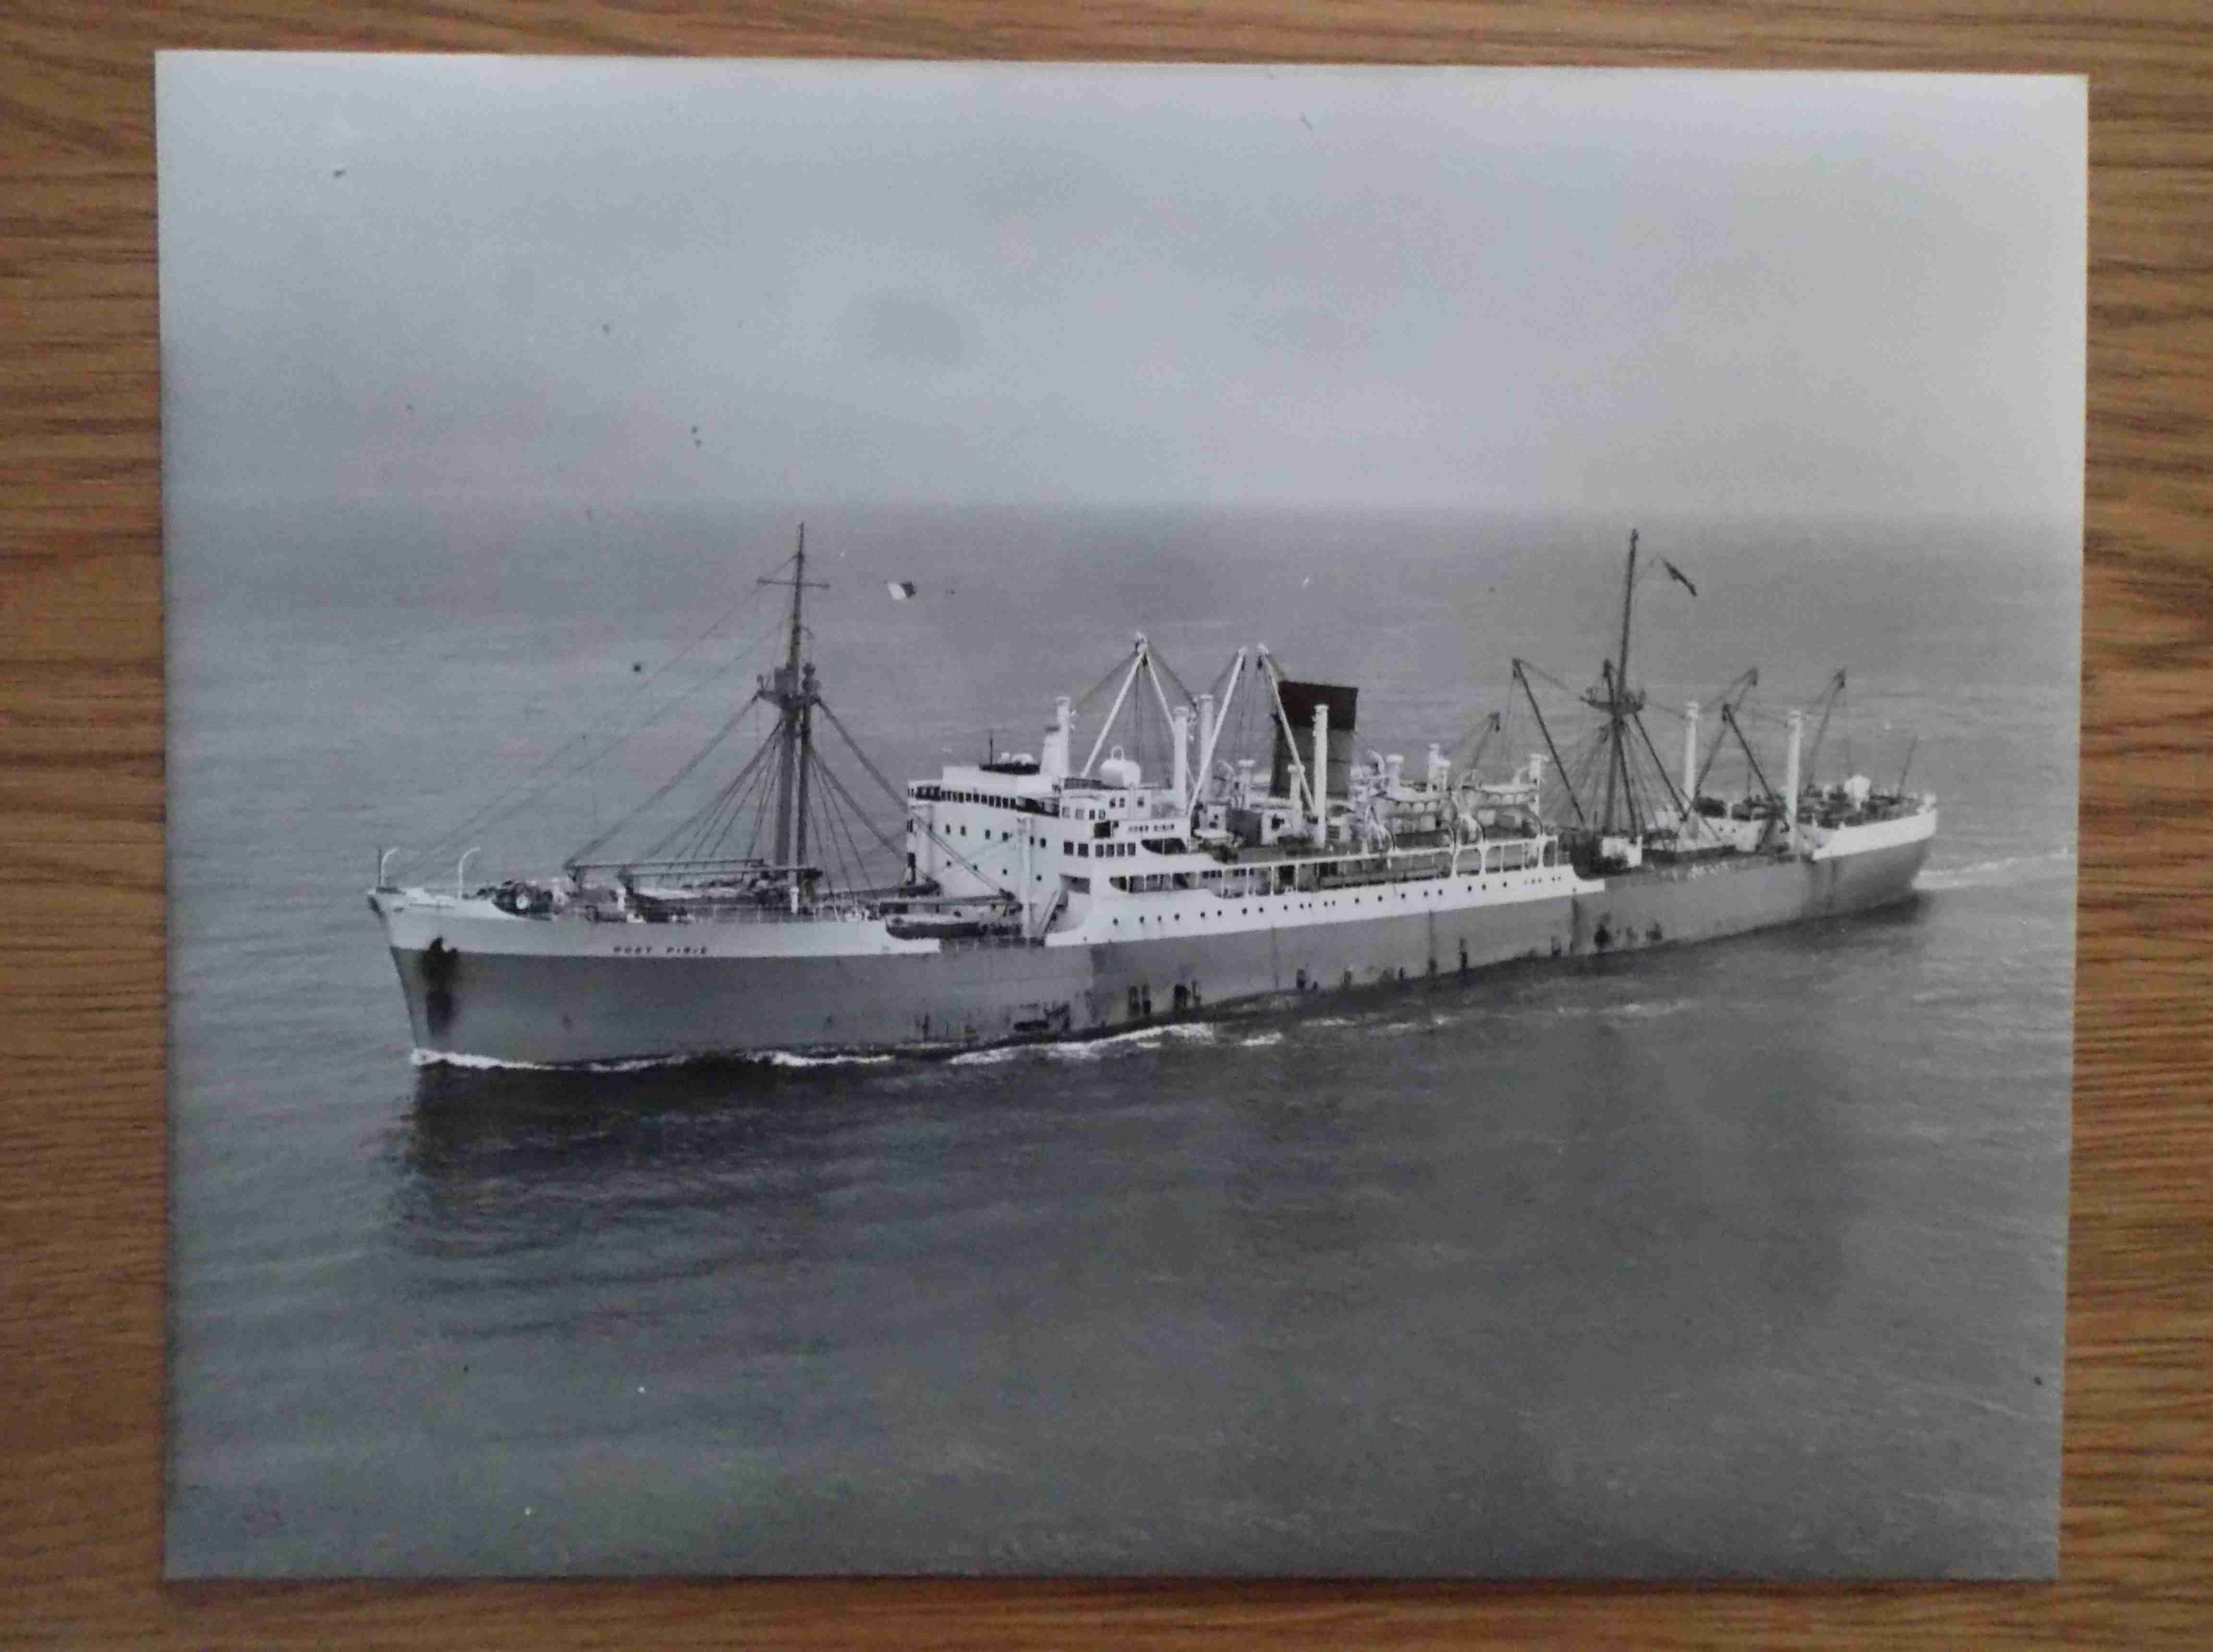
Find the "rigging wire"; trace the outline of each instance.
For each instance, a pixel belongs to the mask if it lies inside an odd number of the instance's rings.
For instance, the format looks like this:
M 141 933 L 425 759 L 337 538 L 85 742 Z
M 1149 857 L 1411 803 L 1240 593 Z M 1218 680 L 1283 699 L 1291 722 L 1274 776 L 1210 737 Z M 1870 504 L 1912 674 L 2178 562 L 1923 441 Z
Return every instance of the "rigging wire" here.
M 1131 661 L 1131 650 L 1125 649 L 1117 658 L 1114 663 L 1093 687 L 1071 704 L 1071 716 L 1079 716 L 1090 709 L 1106 690 L 1116 684 L 1129 668 Z
M 1578 690 L 1558 678 L 1545 671 L 1527 660 L 1519 661 L 1525 674 L 1535 677 L 1579 703 L 1582 698 L 1583 691 Z
M 763 753 L 759 750 L 704 802 L 681 819 L 660 838 L 647 848 L 640 858 L 654 861 L 691 858 L 700 849 L 704 838 L 728 802 L 753 778 Z M 691 838 L 681 853 L 671 853 L 677 840 L 689 833 Z
M 431 839 L 432 850 L 478 827 L 479 819 L 578 745 L 594 738 L 607 723 L 613 722 L 646 696 L 660 680 L 714 635 L 735 619 L 760 595 L 758 584 L 669 659 L 646 677 L 596 723 L 576 734 L 461 822 Z M 410 866 L 428 855 L 428 848 L 409 860 Z
M 709 802 L 686 818 L 639 858 L 661 859 L 678 838 L 690 830 L 693 833 L 683 853 L 671 857 L 679 860 L 708 858 L 720 848 L 741 814 L 757 794 L 764 792 L 774 771 L 765 760 L 774 749 L 773 739 L 765 741 L 753 755 Z
M 824 801 L 817 788 L 808 786 L 807 803 L 801 823 L 808 841 L 809 853 L 801 860 L 801 864 L 819 870 L 827 881 L 830 890 L 836 889 L 841 868 L 832 863 L 838 857 L 836 839 L 828 832 Z M 818 887 L 809 892 L 818 898 L 826 891 Z
M 1155 756 L 1165 753 L 1168 743 L 1166 730 L 1161 728 L 1158 710 L 1149 684 L 1134 684 L 1127 708 L 1130 724 L 1130 748 L 1126 754 L 1135 759 L 1144 773 L 1159 775 L 1166 765 L 1155 764 Z
M 648 850 L 647 859 L 704 860 L 715 856 L 736 816 L 752 799 L 753 792 L 765 785 L 767 769 L 765 762 L 757 770 L 750 764 L 704 807 Z M 674 838 L 690 827 L 691 836 L 680 851 L 670 854 Z
M 1155 646 L 1150 652 L 1153 665 L 1163 679 L 1167 687 L 1173 691 L 1175 702 L 1186 705 L 1196 705 L 1196 697 L 1192 695 Z
M 858 887 L 861 880 L 853 857 L 847 851 L 850 844 L 841 844 L 835 801 L 826 787 L 809 785 L 810 815 L 817 822 L 810 828 L 810 845 L 819 846 L 812 858 L 822 863 L 828 878 L 827 889 L 817 893 L 850 892 Z
M 824 765 L 820 771 L 820 775 L 835 789 L 863 827 L 874 838 L 883 850 L 895 857 L 903 856 L 905 851 L 902 845 L 875 825 L 859 802 L 833 770 Z
M 687 760 L 668 781 L 613 825 L 565 858 L 565 864 L 582 863 L 586 857 L 662 800 L 689 776 L 716 750 L 758 703 L 758 695 L 750 698 L 722 725 L 712 738 Z
M 826 783 L 826 796 L 833 791 L 855 821 L 873 838 L 896 866 L 905 852 L 901 846 L 876 826 L 834 771 L 825 765 L 819 765 L 819 775 Z M 855 882 L 860 883 L 866 869 L 866 854 L 853 838 L 850 825 L 844 827 L 847 845 L 851 849 L 857 873 Z
M 1479 750 L 1484 741 L 1504 734 L 1509 713 L 1494 710 L 1483 714 L 1476 722 L 1466 728 L 1453 744 L 1442 749 L 1454 767 L 1466 767 L 1473 762 L 1473 756 L 1463 758 L 1463 754 Z
M 752 813 L 753 829 L 748 837 L 743 858 L 748 861 L 755 861 L 760 859 L 761 840 L 764 832 L 769 829 L 772 810 L 764 803 Z
M 840 856 L 841 866 L 849 866 L 845 887 L 849 892 L 857 892 L 870 886 L 866 854 L 853 833 L 850 823 L 835 795 L 826 788 L 823 794 L 826 814 L 830 820 L 835 841 L 842 841 L 844 847 Z
M 904 813 L 907 806 L 906 796 L 887 780 L 826 703 L 818 699 L 814 704 L 845 742 L 862 767 Z M 1012 893 L 987 876 L 934 829 L 924 827 L 924 836 L 978 880 L 1012 899 Z
M 1234 771 L 1236 760 L 1250 758 L 1258 763 L 1258 755 L 1254 751 L 1254 718 L 1271 716 L 1258 710 L 1264 697 L 1272 692 L 1266 681 L 1266 668 L 1256 655 L 1248 664 L 1247 681 L 1241 683 L 1235 720 L 1228 753 Z
M 1232 675 L 1237 669 L 1239 650 L 1233 650 L 1231 656 L 1217 672 L 1210 683 L 1208 692 L 1213 697 L 1218 712 L 1222 708 Z M 1247 665 L 1249 669 L 1251 662 L 1248 654 Z
M 649 723 L 667 714 L 724 675 L 755 648 L 766 633 L 752 637 L 729 659 L 686 690 L 594 747 L 580 751 L 634 709 L 654 686 L 758 599 L 762 588 L 759 586 L 643 681 L 606 717 L 574 736 L 479 808 L 407 856 L 402 865 L 416 869 L 467 836 L 502 823 L 539 801 L 553 788 L 588 771 Z M 559 772 L 540 779 L 547 769 L 574 752 L 576 755 Z
M 1683 798 L 1668 773 L 1640 716 L 1631 718 L 1643 741 L 1643 748 L 1649 756 L 1671 807 L 1680 819 L 1687 818 L 1689 812 L 1688 801 Z M 1649 812 L 1647 819 L 1653 818 Z

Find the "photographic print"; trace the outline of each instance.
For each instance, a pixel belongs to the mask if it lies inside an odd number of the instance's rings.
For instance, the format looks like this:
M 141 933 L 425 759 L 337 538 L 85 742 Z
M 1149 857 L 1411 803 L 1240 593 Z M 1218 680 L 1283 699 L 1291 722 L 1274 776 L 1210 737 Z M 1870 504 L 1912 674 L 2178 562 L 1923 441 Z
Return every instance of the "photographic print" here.
M 553 59 L 186 52 L 157 64 L 168 767 L 171 1229 L 168 1570 L 174 1577 L 617 1573 L 1875 1577 L 2048 1576 L 2056 1566 L 2073 968 L 2084 388 L 2086 107 L 2081 80 L 2028 76 Z

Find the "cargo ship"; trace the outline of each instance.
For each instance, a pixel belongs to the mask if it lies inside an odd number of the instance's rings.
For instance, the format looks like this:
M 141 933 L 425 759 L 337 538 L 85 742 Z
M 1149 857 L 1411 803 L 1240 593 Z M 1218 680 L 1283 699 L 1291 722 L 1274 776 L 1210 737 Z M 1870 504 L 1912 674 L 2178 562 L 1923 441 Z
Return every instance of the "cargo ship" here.
M 944 1051 L 1119 1032 L 1241 1007 L 1473 972 L 1520 960 L 1577 960 L 1698 942 L 1876 908 L 1909 896 L 1937 828 L 1936 797 L 1890 786 L 1850 773 L 1824 787 L 1810 777 L 1844 674 L 1832 677 L 1809 753 L 1804 710 L 1784 718 L 1778 789 L 1746 729 L 1751 671 L 1717 697 L 1710 739 L 1698 704 L 1685 705 L 1679 766 L 1663 761 L 1630 671 L 1639 550 L 1631 532 L 1618 641 L 1595 685 L 1577 692 L 1523 660 L 1512 662 L 1513 707 L 1534 749 L 1484 766 L 1506 714 L 1491 714 L 1472 754 L 1431 745 L 1419 763 L 1356 747 L 1358 690 L 1289 678 L 1263 645 L 1239 649 L 1207 692 L 1186 694 L 1142 634 L 1090 699 L 1112 688 L 1112 704 L 1082 741 L 1075 701 L 1059 698 L 1034 753 L 991 751 L 900 789 L 886 781 L 829 706 L 808 649 L 805 533 L 770 583 L 789 589 L 778 661 L 747 701 L 774 715 L 773 730 L 707 801 L 642 856 L 602 858 L 603 833 L 550 874 L 466 887 L 466 857 L 450 890 L 387 882 L 386 853 L 369 899 L 399 972 L 418 1060 L 582 1067 L 710 1057 Z M 832 734 L 905 820 L 884 830 L 822 749 Z M 874 878 L 834 872 L 826 849 L 871 835 L 883 850 Z M 1150 772 L 1113 736 L 1143 710 L 1167 751 Z M 1738 796 L 1719 796 L 1706 784 L 1725 749 L 1745 774 Z M 1546 717 L 1536 684 L 1573 697 Z M 1267 760 L 1235 747 L 1259 725 Z M 1566 716 L 1588 727 L 1564 761 Z M 1695 586 L 1662 558 L 1644 570 Z

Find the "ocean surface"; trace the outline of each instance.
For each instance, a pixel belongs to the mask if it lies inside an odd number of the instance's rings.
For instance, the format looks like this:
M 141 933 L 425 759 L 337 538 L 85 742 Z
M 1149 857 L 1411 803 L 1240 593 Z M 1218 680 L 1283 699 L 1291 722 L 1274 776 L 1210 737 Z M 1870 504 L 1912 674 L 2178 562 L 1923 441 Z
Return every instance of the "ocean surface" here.
M 1708 945 L 1412 985 L 1089 1042 L 924 1060 L 777 1061 L 580 1075 L 420 1065 L 365 892 L 389 844 L 436 881 L 545 866 L 615 823 L 728 716 L 773 650 L 777 594 L 753 586 L 789 552 L 791 514 L 575 506 L 409 516 L 360 505 L 223 508 L 179 500 L 169 524 L 172 1253 L 168 1568 L 173 1576 L 729 1572 L 1937 1576 L 2047 1574 L 2056 1562 L 2073 941 L 2080 537 L 2075 523 L 1647 521 L 1643 542 L 1697 584 L 1642 583 L 1634 662 L 1664 754 L 1681 735 L 1656 710 L 1762 668 L 1754 705 L 1773 715 L 1850 672 L 1822 760 L 1936 791 L 1943 822 L 1916 899 L 1887 911 Z M 1193 691 L 1242 643 L 1266 642 L 1289 674 L 1360 685 L 1360 747 L 1451 746 L 1505 699 L 1513 655 L 1581 686 L 1616 640 L 1624 523 L 1460 514 L 843 510 L 810 519 L 810 621 L 828 704 L 894 781 L 997 747 L 1034 749 L 1055 694 L 1088 690 L 1143 629 Z

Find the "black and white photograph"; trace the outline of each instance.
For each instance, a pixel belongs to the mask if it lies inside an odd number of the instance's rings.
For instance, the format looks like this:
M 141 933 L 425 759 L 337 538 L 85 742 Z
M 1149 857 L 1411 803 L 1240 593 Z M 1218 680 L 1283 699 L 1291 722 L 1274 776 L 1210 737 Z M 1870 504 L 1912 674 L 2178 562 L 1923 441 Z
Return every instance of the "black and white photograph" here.
M 2088 167 L 2085 82 L 2051 76 L 162 53 L 155 71 L 168 735 L 170 1577 L 761 1575 L 1599 1578 L 2047 1578 L 2058 1563 L 2079 751 Z

